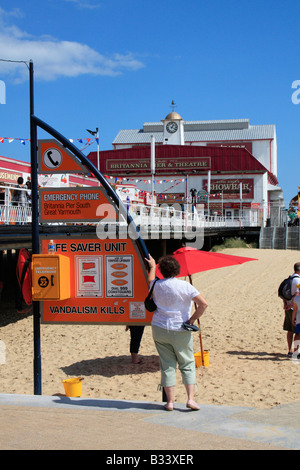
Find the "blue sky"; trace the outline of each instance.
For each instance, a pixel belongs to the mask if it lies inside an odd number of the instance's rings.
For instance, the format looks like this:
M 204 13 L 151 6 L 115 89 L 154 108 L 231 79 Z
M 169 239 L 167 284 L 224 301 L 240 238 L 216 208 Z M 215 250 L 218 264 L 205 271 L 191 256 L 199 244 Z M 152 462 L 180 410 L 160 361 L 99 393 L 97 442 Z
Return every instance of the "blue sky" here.
M 0 58 L 25 61 L 33 60 L 35 76 L 35 114 L 74 141 L 91 137 L 85 130 L 99 128 L 101 150 L 111 149 L 113 140 L 121 128 L 141 128 L 144 122 L 161 120 L 169 113 L 172 99 L 177 103 L 176 111 L 186 120 L 234 119 L 249 118 L 251 124 L 276 124 L 278 146 L 278 179 L 283 190 L 286 204 L 295 195 L 300 184 L 299 164 L 300 144 L 300 81 L 299 59 L 300 2 L 295 0 L 284 1 L 258 0 L 210 0 L 155 0 L 151 2 L 142 0 L 33 0 L 26 2 L 20 0 L 0 1 Z M 5 104 L 0 104 L 0 137 L 12 137 L 15 141 L 0 143 L 0 155 L 30 161 L 30 148 L 28 140 L 24 145 L 18 139 L 29 139 L 29 93 L 28 70 L 25 64 L 0 62 L 0 77 L 6 88 Z M 96 144 L 92 144 L 84 153 L 96 150 Z M 45 134 L 39 131 L 38 138 L 46 138 Z M 85 145 L 78 143 L 80 149 Z

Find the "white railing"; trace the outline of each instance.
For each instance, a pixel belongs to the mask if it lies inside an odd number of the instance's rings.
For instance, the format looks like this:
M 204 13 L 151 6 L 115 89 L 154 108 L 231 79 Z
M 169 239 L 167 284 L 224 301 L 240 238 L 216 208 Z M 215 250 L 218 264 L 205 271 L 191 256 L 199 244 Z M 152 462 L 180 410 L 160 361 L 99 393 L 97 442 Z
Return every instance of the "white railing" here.
M 146 206 L 142 204 L 131 204 L 127 208 L 135 223 L 141 229 L 146 230 L 150 229 L 156 231 L 166 231 L 195 230 L 206 228 L 231 227 L 240 228 L 244 226 L 258 226 L 257 220 L 248 214 L 240 218 L 227 218 L 217 215 L 206 215 L 202 212 L 198 211 L 190 204 L 182 208 L 179 206 Z M 25 191 L 27 197 L 31 193 L 26 189 L 0 186 L 0 192 L 4 190 L 5 192 L 4 204 L 0 204 L 0 224 L 16 225 L 31 223 L 31 208 L 30 199 L 25 203 L 21 203 L 13 199 L 17 192 Z M 124 216 L 122 224 L 126 224 Z
M 19 225 L 23 225 L 31 222 L 31 206 L 27 203 L 26 205 L 20 206 L 16 206 L 0 205 L 0 224 Z
M 133 217 L 135 224 L 141 227 L 161 228 L 168 227 L 174 228 L 174 230 L 183 228 L 187 229 L 191 228 L 206 228 L 229 227 L 233 227 L 240 228 L 244 226 L 259 226 L 259 224 L 256 217 L 251 217 L 251 214 L 246 214 L 242 217 L 238 218 L 227 218 L 223 216 L 215 215 L 206 215 L 202 212 L 199 212 L 190 205 L 182 210 L 175 209 L 171 206 L 164 207 L 158 206 L 147 206 L 135 204 L 129 205 L 129 214 Z
M 199 214 L 195 211 L 180 210 L 173 207 L 165 206 L 167 207 L 159 206 L 146 206 L 138 204 L 129 205 L 129 212 L 133 219 L 136 225 L 144 228 L 159 229 L 164 230 L 170 228 L 174 230 L 180 230 L 183 228 L 187 229 L 189 227 L 203 227 L 203 218 L 199 217 Z
M 27 224 L 31 222 L 31 211 L 30 196 L 31 192 L 26 188 L 22 188 L 7 186 L 0 186 L 0 224 L 19 225 Z

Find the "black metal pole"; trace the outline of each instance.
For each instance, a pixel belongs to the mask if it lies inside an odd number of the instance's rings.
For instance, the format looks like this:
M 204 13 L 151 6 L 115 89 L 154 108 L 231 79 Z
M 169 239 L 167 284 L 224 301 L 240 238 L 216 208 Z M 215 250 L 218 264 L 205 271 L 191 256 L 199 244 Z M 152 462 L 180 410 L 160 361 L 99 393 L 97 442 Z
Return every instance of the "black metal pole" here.
M 39 254 L 39 234 L 38 211 L 38 193 L 37 142 L 37 127 L 33 119 L 34 113 L 34 78 L 33 63 L 31 60 L 29 64 L 30 80 L 30 125 L 31 147 L 31 183 L 32 205 L 32 254 Z M 33 325 L 34 347 L 34 395 L 42 395 L 41 365 L 40 327 L 40 303 L 37 301 L 33 301 Z

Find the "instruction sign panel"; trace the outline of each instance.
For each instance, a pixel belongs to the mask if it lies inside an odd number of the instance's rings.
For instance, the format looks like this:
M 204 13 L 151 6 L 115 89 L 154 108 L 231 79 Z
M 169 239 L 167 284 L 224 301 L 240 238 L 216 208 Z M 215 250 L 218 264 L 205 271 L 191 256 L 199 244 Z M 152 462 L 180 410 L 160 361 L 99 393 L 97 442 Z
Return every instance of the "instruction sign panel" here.
M 75 296 L 76 298 L 85 297 L 102 297 L 102 256 L 75 256 L 75 270 L 76 276 L 75 280 L 76 284 Z
M 105 256 L 106 268 L 106 296 L 109 297 L 134 297 L 133 282 L 133 256 L 129 255 L 125 256 Z
M 70 264 L 70 297 L 63 300 L 46 300 L 42 302 L 42 323 L 65 323 L 140 324 L 151 324 L 152 313 L 145 311 L 144 300 L 148 293 L 147 273 L 143 259 L 134 241 L 130 239 L 109 239 L 101 240 L 94 234 L 88 234 L 84 236 L 77 234 L 73 236 L 59 235 L 54 239 L 55 253 L 69 258 Z M 40 252 L 46 254 L 50 236 L 40 237 L 41 243 Z

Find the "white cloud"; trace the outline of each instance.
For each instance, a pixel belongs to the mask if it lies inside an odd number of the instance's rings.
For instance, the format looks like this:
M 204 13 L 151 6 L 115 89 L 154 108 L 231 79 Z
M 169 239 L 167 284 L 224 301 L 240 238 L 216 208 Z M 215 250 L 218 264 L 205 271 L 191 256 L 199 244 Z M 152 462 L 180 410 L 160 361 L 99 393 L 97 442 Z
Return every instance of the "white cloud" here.
M 117 53 L 111 56 L 105 56 L 87 45 L 78 42 L 70 41 L 61 41 L 54 38 L 45 37 L 35 38 L 15 26 L 6 26 L 1 23 L 0 24 L 0 59 L 5 59 L 15 61 L 26 61 L 33 60 L 34 66 L 34 75 L 37 80 L 52 81 L 60 77 L 75 77 L 86 74 L 95 75 L 115 76 L 127 71 L 135 71 L 140 69 L 145 66 L 140 60 L 136 59 L 132 53 L 123 54 Z M 8 63 L 0 61 L 0 79 L 4 79 L 4 76 L 10 76 L 16 82 L 22 82 L 28 79 L 28 71 L 23 64 Z
M 73 3 L 77 6 L 82 9 L 95 9 L 100 8 L 100 4 L 94 4 L 92 3 L 88 0 L 64 0 L 67 2 Z

